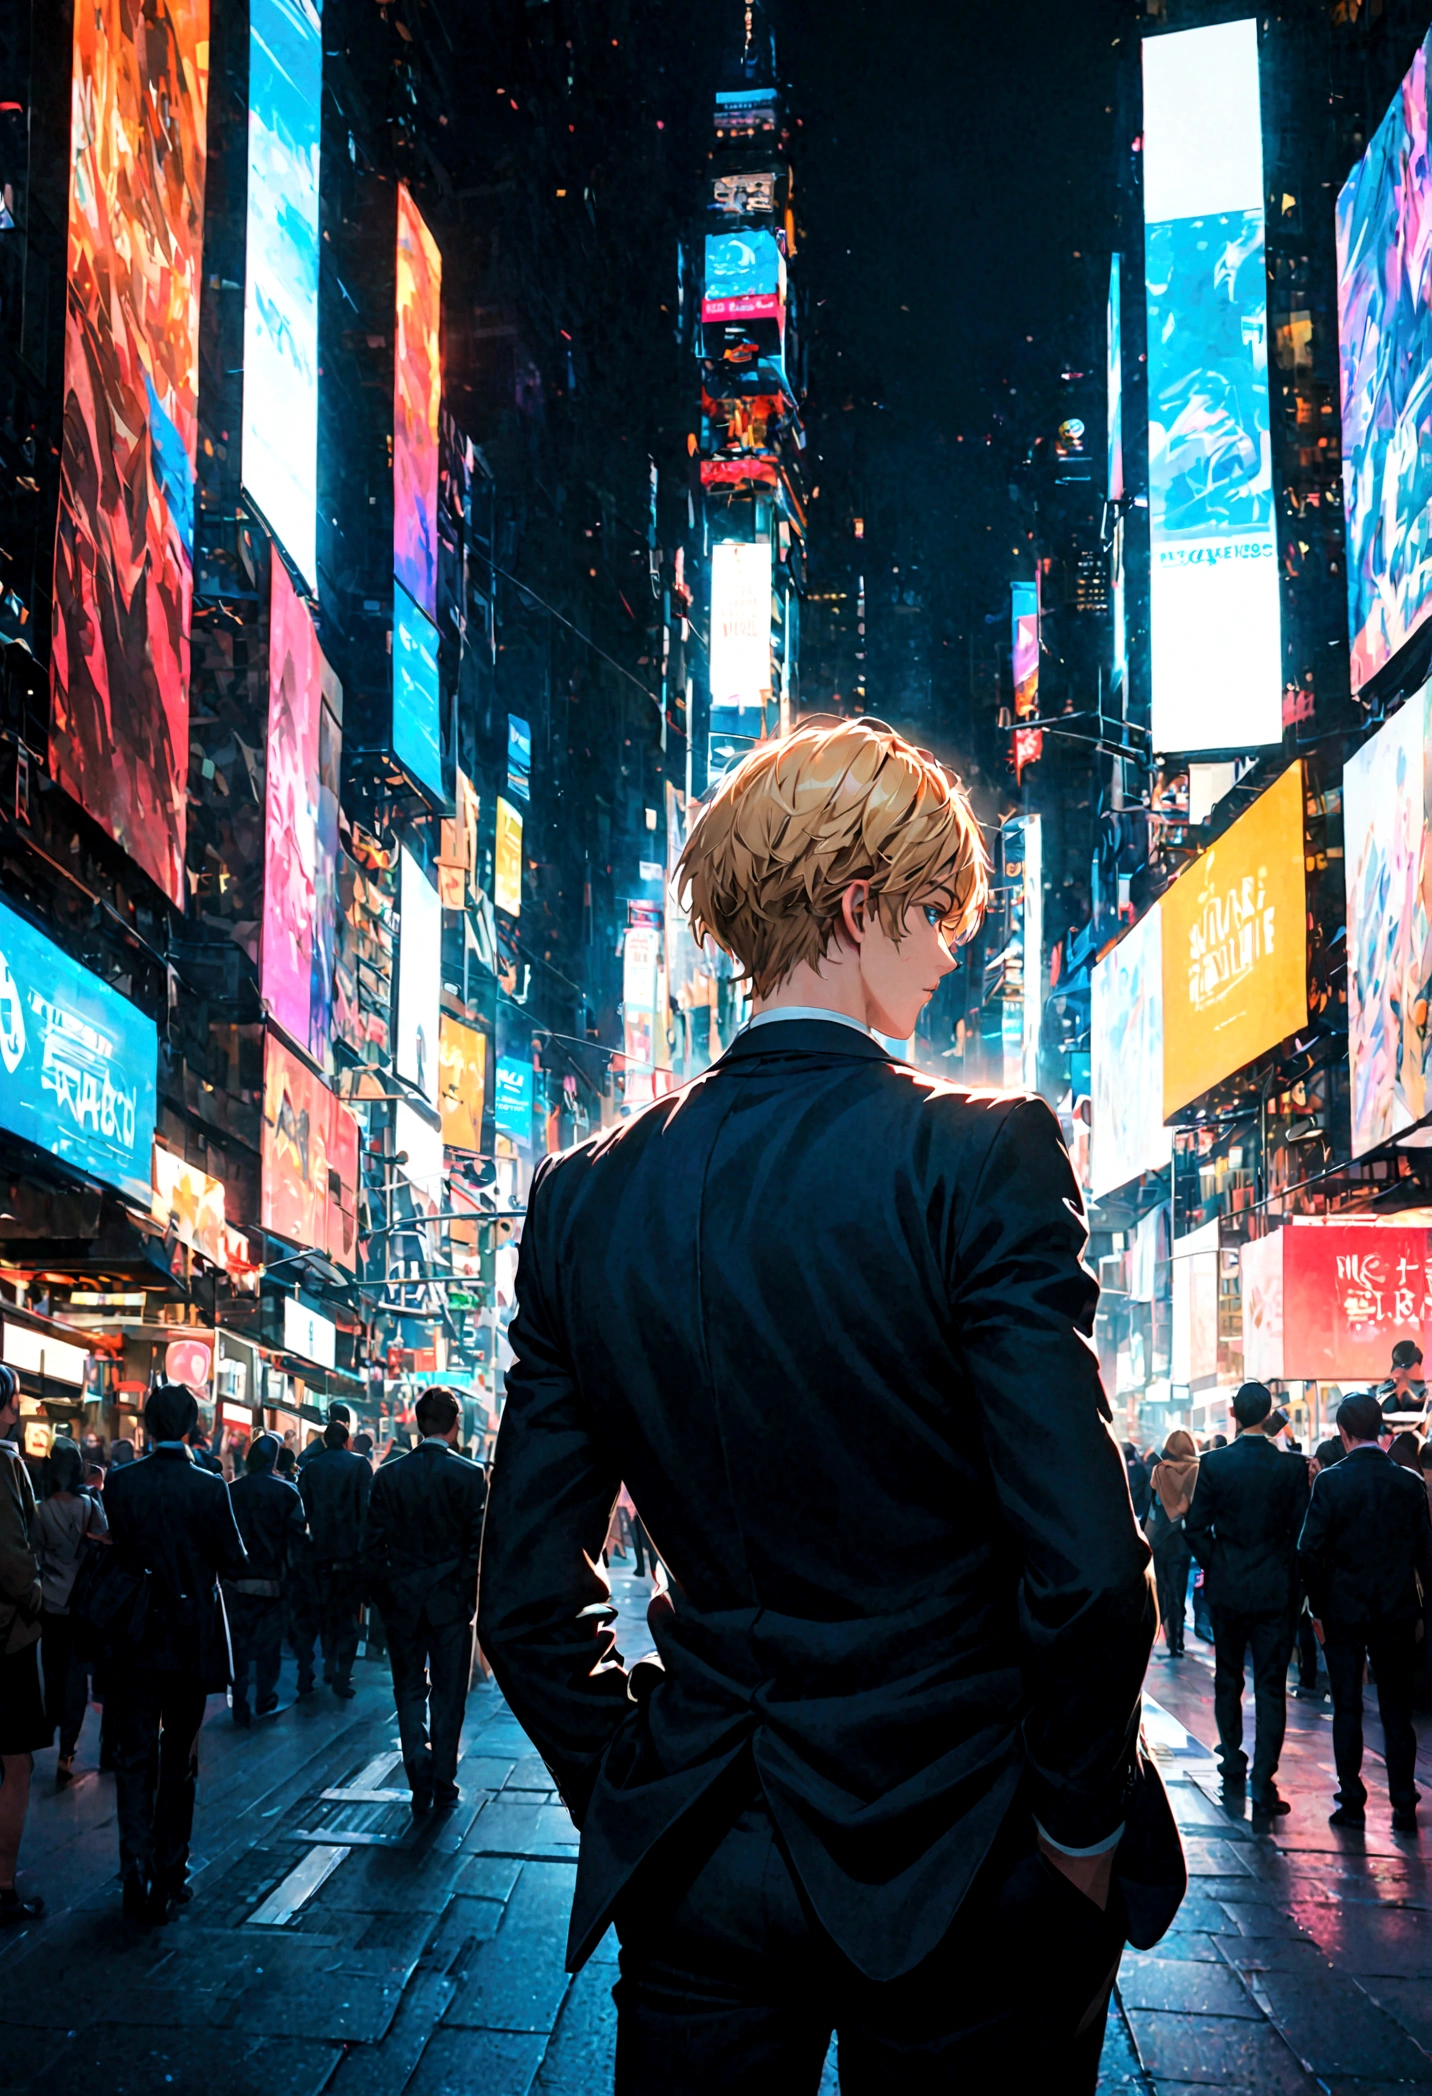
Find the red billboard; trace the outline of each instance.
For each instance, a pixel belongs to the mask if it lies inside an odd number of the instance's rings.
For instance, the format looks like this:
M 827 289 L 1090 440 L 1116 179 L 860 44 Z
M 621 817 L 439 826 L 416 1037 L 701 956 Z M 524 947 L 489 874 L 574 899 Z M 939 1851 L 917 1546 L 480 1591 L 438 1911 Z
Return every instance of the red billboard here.
M 1427 1228 L 1389 1223 L 1294 1224 L 1259 1244 L 1257 1264 L 1263 1348 L 1256 1356 L 1257 1371 L 1289 1380 L 1334 1381 L 1346 1386 L 1376 1384 L 1388 1375 L 1392 1348 L 1399 1340 L 1410 1339 L 1432 1355 L 1432 1239 Z M 1277 1265 L 1281 1262 L 1281 1332 L 1267 1295 L 1277 1288 Z M 1245 1331 L 1250 1303 L 1249 1264 L 1245 1248 L 1244 1273 Z
M 261 1220 L 264 1228 L 301 1247 L 322 1252 L 349 1269 L 353 1267 L 355 1238 L 354 1217 L 358 1159 L 358 1127 L 352 1112 L 333 1096 L 317 1075 L 271 1033 L 266 1039 L 261 1163 L 262 1167 Z

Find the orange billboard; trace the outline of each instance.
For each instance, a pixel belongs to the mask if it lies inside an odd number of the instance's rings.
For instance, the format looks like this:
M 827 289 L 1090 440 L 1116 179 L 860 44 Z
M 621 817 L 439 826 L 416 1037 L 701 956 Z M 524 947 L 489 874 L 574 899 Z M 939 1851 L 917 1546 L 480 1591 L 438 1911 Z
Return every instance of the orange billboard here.
M 1307 1021 L 1307 934 L 1302 764 L 1297 761 L 1167 890 L 1163 898 L 1164 1113 L 1167 1118 L 1301 1028 Z

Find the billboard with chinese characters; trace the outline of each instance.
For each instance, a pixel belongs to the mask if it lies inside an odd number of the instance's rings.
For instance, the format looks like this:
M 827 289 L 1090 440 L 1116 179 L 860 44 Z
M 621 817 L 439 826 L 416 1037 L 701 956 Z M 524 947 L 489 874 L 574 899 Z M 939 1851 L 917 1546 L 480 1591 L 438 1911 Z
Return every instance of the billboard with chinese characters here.
M 331 1053 L 337 898 L 336 885 L 341 744 L 341 691 L 322 654 L 308 606 L 296 594 L 277 548 L 271 554 L 268 730 L 266 752 L 264 904 L 260 970 L 261 996 L 270 1015 L 317 1063 L 326 1064 Z
M 531 1150 L 533 1135 L 533 1071 L 530 1060 L 501 1056 L 497 1059 L 494 1109 L 496 1132 L 520 1147 Z
M 1355 691 L 1380 670 L 1423 623 L 1432 607 L 1432 170 L 1429 166 L 1428 34 L 1385 115 L 1339 195 L 1336 212 L 1343 479 L 1352 685 Z
M 712 548 L 709 670 L 712 707 L 760 707 L 771 690 L 771 623 L 772 557 L 770 541 L 764 538 L 753 541 L 717 541 Z
M 1295 1222 L 1243 1248 L 1245 1373 L 1291 1380 L 1335 1381 L 1356 1387 L 1375 1385 L 1387 1375 L 1392 1347 L 1400 1340 L 1412 1339 L 1425 1353 L 1432 1353 L 1432 1241 L 1426 1228 L 1401 1225 L 1391 1218 L 1373 1223 Z
M 1158 751 L 1241 749 L 1280 739 L 1283 678 L 1277 536 L 1273 499 L 1267 355 L 1265 231 L 1257 21 L 1251 18 L 1147 37 L 1142 44 L 1144 99 L 1143 161 L 1149 421 L 1150 623 L 1153 745 Z
M 434 1108 L 439 1105 L 439 1023 L 441 996 L 441 953 L 442 909 L 437 889 L 413 854 L 404 846 L 400 852 L 399 902 L 400 924 L 397 965 L 397 1016 L 395 1065 L 398 1075 L 415 1086 Z
M 438 247 L 405 183 L 398 183 L 394 427 L 394 575 L 429 621 L 436 620 L 438 471 L 441 392 L 440 330 L 442 262 Z
M 419 784 L 440 798 L 444 787 L 441 742 L 441 696 L 438 629 L 406 592 L 399 580 L 394 583 L 392 752 Z
M 653 1097 L 660 951 L 660 933 L 654 926 L 634 925 L 626 930 L 623 954 L 623 990 L 624 1098 L 628 1105 L 649 1101 Z
M 1432 980 L 1432 859 L 1428 828 L 1432 795 L 1432 687 L 1426 685 L 1346 762 L 1343 781 L 1347 936 L 1348 1023 L 1353 1157 L 1359 1157 L 1391 1140 L 1432 1111 L 1432 1033 L 1427 1022 L 1428 987 Z
M 520 916 L 522 897 L 522 855 L 523 821 L 521 813 L 500 796 L 496 804 L 496 824 L 494 890 L 494 905 L 513 917 Z
M 353 1254 L 352 1221 L 356 1192 L 358 1149 L 357 1123 L 351 1111 L 333 1096 L 317 1074 L 271 1032 L 265 1039 L 263 1116 L 261 1134 L 261 1226 L 300 1247 L 321 1251 L 351 1268 Z M 334 1194 L 330 1174 L 337 1180 L 338 1192 Z
M 1032 582 L 1011 583 L 1012 665 L 1015 715 L 1021 719 L 1035 716 L 1038 712 L 1039 652 L 1039 587 L 1037 578 Z
M 91 0 L 74 11 L 63 428 L 51 651 L 50 773 L 177 905 L 183 906 L 198 367 L 209 45 L 209 0 Z
M 1168 1117 L 1305 1025 L 1307 1018 L 1307 946 L 1302 763 L 1296 762 L 1208 849 L 1185 870 L 1163 895 L 1164 1115 Z
M 151 1199 L 151 1151 L 155 1126 L 158 1037 L 154 1021 L 0 902 L 0 1128 L 50 1153 L 70 1170 L 114 1188 L 147 1209 Z
M 172 1228 L 179 1242 L 196 1251 L 219 1268 L 228 1267 L 225 1219 L 225 1185 L 157 1143 L 153 1147 L 153 1186 L 151 1216 L 165 1230 Z
M 481 1153 L 486 1069 L 486 1038 L 480 1030 L 443 1013 L 440 1022 L 440 1102 L 443 1143 L 449 1148 L 475 1153 Z
M 315 539 L 318 411 L 318 279 L 320 124 L 322 76 L 321 0 L 250 0 L 248 175 L 243 374 L 242 477 L 244 486 L 310 590 L 317 587 Z
M 1164 1041 L 1162 920 L 1160 906 L 1156 904 L 1091 970 L 1091 1080 L 1092 1084 L 1091 1195 L 1098 1200 L 1146 1173 L 1168 1166 L 1172 1152 L 1172 1135 L 1164 1124 L 1163 1087 Z

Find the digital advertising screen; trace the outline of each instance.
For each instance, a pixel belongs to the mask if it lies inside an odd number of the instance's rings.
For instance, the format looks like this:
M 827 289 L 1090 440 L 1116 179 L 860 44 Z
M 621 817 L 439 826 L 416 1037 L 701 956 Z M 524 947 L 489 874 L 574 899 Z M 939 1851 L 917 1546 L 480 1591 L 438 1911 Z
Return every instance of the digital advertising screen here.
M 261 1224 L 298 1246 L 323 1251 L 351 1271 L 355 1249 L 354 1211 L 358 1168 L 358 1125 L 352 1112 L 334 1096 L 315 1072 L 270 1031 L 265 1038 L 263 1119 L 261 1133 Z M 335 1198 L 331 1190 L 330 1172 L 337 1177 L 340 1191 Z
M 1283 677 L 1276 523 L 1273 502 L 1267 354 L 1265 233 L 1257 23 L 1244 20 L 1146 37 L 1143 43 L 1145 259 L 1147 320 L 1152 736 L 1157 751 L 1239 749 L 1280 740 Z
M 1106 482 L 1109 507 L 1111 652 L 1111 692 L 1118 694 L 1127 682 L 1127 618 L 1124 565 L 1124 520 L 1121 507 L 1125 497 L 1123 449 L 1121 284 L 1122 255 L 1116 253 L 1111 256 L 1106 319 Z
M 496 907 L 514 918 L 520 915 L 522 899 L 523 841 L 523 820 L 521 812 L 500 796 L 496 804 L 496 827 L 493 900 Z
M 165 1230 L 172 1228 L 179 1241 L 222 1269 L 228 1265 L 225 1219 L 225 1185 L 156 1142 L 153 1153 L 151 1217 Z
M 1432 1241 L 1427 1230 L 1390 1219 L 1357 1223 L 1298 1221 L 1242 1247 L 1244 1374 L 1375 1388 L 1388 1371 L 1391 1349 L 1402 1339 L 1432 1353 Z
M 1039 651 L 1039 588 L 1036 580 L 1031 582 L 1018 581 L 1011 584 L 1012 662 L 1015 715 L 1021 719 L 1038 715 Z
M 438 891 L 416 858 L 404 846 L 400 852 L 396 1066 L 398 1075 L 414 1085 L 435 1109 L 439 1104 L 439 1023 L 441 992 L 441 953 L 442 909 Z
M 208 80 L 209 0 L 94 0 L 74 11 L 63 432 L 52 629 L 50 770 L 54 778 L 178 905 L 183 905 L 198 363 Z
M 440 798 L 444 791 L 441 743 L 441 694 L 437 627 L 422 612 L 399 581 L 395 581 L 393 643 L 393 753 L 418 783 Z
M 516 715 L 508 714 L 507 790 L 525 801 L 530 800 L 531 766 L 532 750 L 530 724 Z
M 339 690 L 322 654 L 309 608 L 296 594 L 277 548 L 271 550 L 268 734 L 266 752 L 265 823 L 265 874 L 260 973 L 261 996 L 273 1020 L 317 1061 L 325 1064 L 331 1051 L 336 897 L 337 816 L 341 761 L 341 731 L 332 709 Z
M 1164 1114 L 1166 1119 L 1307 1023 L 1307 938 L 1302 763 L 1294 762 L 1215 843 L 1179 875 L 1162 897 L 1164 1013 Z
M 1432 858 L 1427 825 L 1432 804 L 1432 685 L 1425 686 L 1346 762 L 1343 777 L 1352 1156 L 1359 1157 L 1391 1140 L 1432 1111 L 1432 1033 L 1426 1018 L 1432 971 Z
M 751 541 L 716 541 L 711 550 L 711 601 L 709 667 L 712 706 L 758 707 L 771 689 L 771 612 L 772 554 L 769 539 Z
M 310 590 L 317 587 L 315 538 L 318 407 L 318 284 L 320 125 L 322 79 L 321 0 L 249 0 L 249 106 L 242 456 L 242 483 Z
M 398 582 L 431 622 L 437 618 L 437 530 L 441 388 L 440 334 L 442 262 L 439 249 L 405 183 L 398 184 L 394 433 L 394 572 Z
M 147 1209 L 151 1199 L 151 1154 L 155 1124 L 158 1041 L 154 1022 L 12 910 L 0 902 L 0 1127 L 48 1152 L 72 1170 L 114 1188 Z
M 773 231 L 747 229 L 705 236 L 705 278 L 701 318 L 705 321 L 766 318 L 780 319 L 784 308 L 785 262 Z
M 530 1149 L 532 1144 L 533 1100 L 533 1069 L 529 1060 L 500 1056 L 497 1060 L 494 1108 L 496 1132 L 523 1148 Z
M 1336 211 L 1342 446 L 1351 668 L 1354 691 L 1379 671 L 1422 624 L 1432 606 L 1432 170 L 1429 165 L 1428 35 L 1389 108 L 1339 194 Z
M 1156 904 L 1091 971 L 1091 1195 L 1098 1200 L 1147 1173 L 1167 1167 L 1172 1155 L 1172 1134 L 1164 1125 L 1163 1084 L 1164 1046 L 1163 983 L 1163 930 L 1160 906 Z
M 479 1030 L 443 1012 L 440 1022 L 440 1106 L 442 1118 L 442 1141 L 448 1148 L 473 1153 L 481 1153 L 486 1074 L 486 1036 Z
M 395 1103 L 393 1130 L 395 1156 L 406 1159 L 399 1168 L 409 1183 L 419 1212 L 435 1217 L 443 1209 L 444 1138 L 440 1128 L 434 1126 L 413 1106 L 404 1101 Z

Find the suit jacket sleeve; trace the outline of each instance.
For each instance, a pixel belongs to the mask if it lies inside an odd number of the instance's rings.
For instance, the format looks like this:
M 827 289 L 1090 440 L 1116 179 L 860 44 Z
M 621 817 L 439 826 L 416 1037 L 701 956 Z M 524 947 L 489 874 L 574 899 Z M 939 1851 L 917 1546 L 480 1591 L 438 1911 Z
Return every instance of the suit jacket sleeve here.
M 1335 1495 L 1324 1474 L 1314 1481 L 1298 1543 L 1300 1572 L 1313 1617 L 1321 1621 L 1327 1613 L 1333 1540 L 1332 1531 L 1332 1503 Z
M 205 1553 L 212 1568 L 221 1578 L 242 1578 L 247 1560 L 247 1552 L 237 1525 L 227 1482 L 220 1478 L 215 1480 L 216 1490 L 208 1495 L 214 1505 L 205 1530 Z
M 506 1377 L 506 1397 L 491 1473 L 481 1555 L 478 1622 L 480 1643 L 507 1701 L 548 1764 L 579 1825 L 603 1755 L 628 1709 L 627 1678 L 615 1646 L 609 1584 L 600 1571 L 601 1552 L 620 1483 L 615 1466 L 587 1420 L 547 1283 L 553 1167 L 549 1162 L 534 1177 L 517 1271 L 518 1312 L 508 1334 L 516 1358 Z
M 1200 1463 L 1193 1497 L 1184 1524 L 1185 1537 L 1198 1564 L 1206 1570 L 1210 1566 L 1213 1550 L 1217 1492 L 1213 1474 L 1204 1463 Z
M 1024 1729 L 1035 1816 L 1054 1841 L 1069 1848 L 1094 1847 L 1114 1833 L 1124 1817 L 1141 1709 L 1140 1689 L 1157 1622 L 1146 1543 L 1133 1518 L 1127 1474 L 1112 1433 L 1091 1336 L 1098 1287 L 1081 1260 L 1088 1239 L 1080 1197 L 1054 1115 L 1041 1101 L 1028 1100 L 1008 1111 L 990 1147 L 955 1254 L 954 1305 L 958 1337 L 981 1411 L 983 1435 L 996 1493 L 1023 1558 L 1019 1611 L 1027 1712 Z

